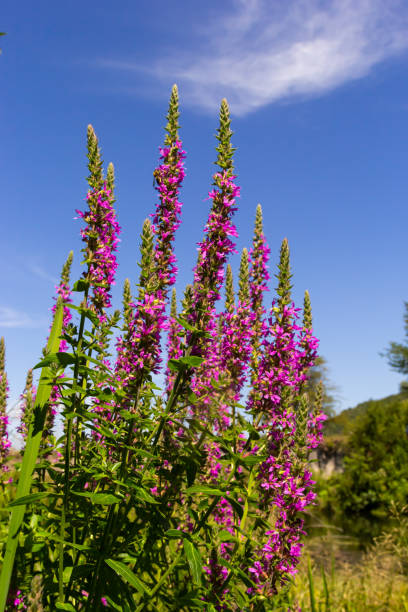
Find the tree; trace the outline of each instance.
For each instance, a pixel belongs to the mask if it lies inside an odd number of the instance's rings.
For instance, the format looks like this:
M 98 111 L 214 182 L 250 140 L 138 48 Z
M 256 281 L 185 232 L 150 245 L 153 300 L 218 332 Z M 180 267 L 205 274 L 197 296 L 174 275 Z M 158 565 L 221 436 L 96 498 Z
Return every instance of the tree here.
M 408 477 L 406 467 L 408 460 L 408 438 L 406 430 L 408 421 L 408 400 L 397 396 L 381 400 L 373 400 L 369 402 L 366 412 L 357 419 L 347 443 L 347 455 L 344 461 L 344 472 L 334 476 L 328 481 L 327 506 L 331 516 L 336 516 L 344 525 L 362 535 L 375 535 L 389 519 L 393 501 L 402 506 L 406 503 L 408 495 Z
M 386 358 L 391 369 L 407 377 L 408 377 L 408 302 L 404 302 L 405 311 L 403 316 L 404 322 L 405 339 L 404 343 L 395 342 L 391 342 L 388 348 L 380 355 Z M 404 381 L 401 385 L 402 389 L 408 385 L 408 381 Z
M 2 36 L 6 35 L 6 32 L 0 32 L 0 36 Z M 0 55 L 2 53 L 2 49 L 0 47 Z

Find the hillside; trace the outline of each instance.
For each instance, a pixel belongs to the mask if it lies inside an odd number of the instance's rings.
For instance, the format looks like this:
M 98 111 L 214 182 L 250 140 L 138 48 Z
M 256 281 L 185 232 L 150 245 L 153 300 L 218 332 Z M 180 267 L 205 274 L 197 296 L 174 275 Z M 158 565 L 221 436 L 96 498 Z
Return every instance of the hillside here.
M 342 412 L 326 421 L 324 430 L 326 439 L 336 438 L 345 440 L 352 431 L 357 419 L 363 415 L 372 407 L 374 409 L 378 408 L 380 410 L 390 408 L 398 402 L 408 398 L 408 394 L 406 392 L 391 395 L 381 399 L 375 400 L 371 399 L 361 403 L 354 407 L 342 411 Z

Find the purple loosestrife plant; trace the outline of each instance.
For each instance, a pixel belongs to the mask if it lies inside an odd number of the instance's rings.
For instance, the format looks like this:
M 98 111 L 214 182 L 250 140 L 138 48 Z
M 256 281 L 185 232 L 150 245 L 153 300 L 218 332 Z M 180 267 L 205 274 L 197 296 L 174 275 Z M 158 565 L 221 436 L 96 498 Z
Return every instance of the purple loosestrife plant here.
M 156 187 L 159 197 L 159 202 L 156 207 L 156 211 L 153 217 L 153 224 L 152 228 L 156 238 L 155 251 L 155 259 L 158 284 L 165 297 L 167 287 L 174 284 L 177 272 L 176 261 L 172 246 L 175 236 L 175 232 L 180 225 L 180 216 L 182 204 L 178 199 L 181 186 L 185 175 L 184 166 L 185 153 L 182 148 L 182 144 L 178 136 L 178 119 L 179 115 L 178 104 L 178 91 L 175 84 L 172 90 L 167 117 L 168 122 L 166 128 L 167 134 L 165 140 L 164 147 L 160 149 L 160 155 L 161 163 L 153 173 L 156 183 Z
M 226 312 L 222 315 L 220 328 L 221 336 L 220 345 L 221 367 L 221 375 L 225 385 L 226 401 L 230 412 L 229 416 L 224 417 L 224 426 L 230 426 L 233 418 L 234 410 L 234 404 L 239 402 L 241 391 L 245 382 L 251 350 L 251 343 L 253 336 L 254 314 L 251 310 L 250 306 L 248 276 L 248 250 L 243 248 L 240 267 L 238 301 L 236 306 L 232 305 L 230 296 L 227 292 L 226 307 Z
M 88 226 L 81 230 L 82 239 L 86 245 L 85 254 L 89 267 L 86 276 L 92 290 L 90 300 L 92 307 L 98 315 L 102 322 L 106 320 L 105 309 L 111 307 L 111 298 L 110 289 L 114 281 L 117 265 L 115 253 L 119 240 L 120 228 L 111 204 L 111 191 L 107 189 L 106 182 L 101 189 L 89 191 L 87 197 L 88 209 L 84 212 L 77 210 L 78 214 Z
M 254 383 L 258 373 L 258 362 L 260 354 L 260 343 L 262 339 L 264 331 L 263 325 L 266 325 L 265 316 L 266 311 L 263 302 L 263 295 L 267 288 L 267 283 L 269 279 L 268 263 L 270 254 L 270 250 L 265 238 L 263 231 L 262 209 L 260 204 L 258 204 L 256 211 L 253 245 L 249 253 L 250 257 L 250 297 L 251 309 L 255 316 L 254 325 L 254 331 L 252 343 L 251 368 L 251 383 Z
M 209 197 L 212 201 L 212 206 L 208 220 L 204 230 L 206 234 L 203 241 L 199 244 L 198 259 L 194 272 L 193 301 L 193 313 L 202 313 L 203 324 L 220 296 L 219 292 L 224 278 L 224 267 L 230 254 L 235 252 L 235 245 L 231 238 L 237 236 L 237 232 L 231 218 L 236 210 L 235 202 L 240 193 L 240 189 L 234 182 L 232 155 L 234 150 L 231 144 L 230 116 L 227 101 L 223 100 L 221 104 L 220 115 L 220 123 L 217 133 L 219 144 L 217 148 L 218 156 L 216 163 L 219 167 L 219 171 L 213 175 L 213 182 L 215 189 L 209 192 Z M 193 320 L 201 315 L 193 314 Z
M 156 292 L 153 288 L 157 281 L 153 252 L 153 234 L 150 222 L 147 218 L 144 223 L 141 239 L 141 245 L 142 269 L 138 299 L 134 302 L 130 302 L 127 309 L 127 318 L 125 322 L 124 335 L 120 337 L 117 343 L 117 357 L 116 370 L 125 388 L 130 394 L 139 386 L 145 372 L 157 372 L 161 362 L 160 345 L 161 331 L 166 327 L 165 302 L 161 289 Z
M 108 187 L 108 181 L 103 180 L 98 142 L 92 126 L 88 126 L 88 149 L 90 176 L 88 180 L 90 187 L 86 198 L 88 207 L 85 211 L 76 210 L 80 218 L 85 222 L 86 226 L 80 233 L 85 246 L 83 250 L 85 261 L 88 265 L 83 277 L 88 284 L 92 292 L 90 298 L 90 305 L 102 322 L 106 321 L 105 309 L 111 307 L 111 286 L 114 282 L 117 265 L 115 253 L 117 249 L 121 229 L 116 219 L 116 215 L 113 205 L 114 200 L 112 189 Z
M 167 313 L 170 286 L 174 285 L 177 269 L 172 245 L 180 220 L 179 193 L 184 176 L 184 154 L 178 134 L 178 90 L 173 87 L 167 118 L 167 134 L 154 175 L 159 199 L 150 221 L 146 220 L 142 230 L 140 273 L 137 294 L 133 297 L 130 280 L 125 280 L 122 313 L 111 311 L 111 287 L 114 281 L 119 230 L 113 205 L 114 171 L 110 164 L 104 179 L 98 142 L 91 126 L 88 130 L 88 210 L 78 214 L 87 225 L 82 231 L 86 270 L 70 291 L 66 274 L 57 290 L 65 305 L 62 338 L 54 333 L 53 350 L 44 355 L 49 386 L 56 385 L 51 400 L 38 405 L 42 414 L 58 401 L 65 435 L 46 452 L 65 447 L 62 461 L 55 452 L 50 460 L 32 463 L 39 477 L 35 478 L 19 539 L 18 564 L 7 568 L 8 575 L 0 584 L 11 584 L 22 602 L 30 601 L 31 584 L 40 584 L 35 601 L 44 609 L 99 611 L 107 608 L 139 612 L 150 610 L 245 610 L 257 612 L 273 609 L 281 588 L 296 570 L 304 535 L 302 514 L 314 498 L 312 477 L 307 465 L 309 450 L 320 442 L 322 419 L 318 406 L 311 406 L 304 392 L 309 368 L 313 365 L 318 345 L 312 330 L 310 300 L 306 293 L 303 325 L 298 324 L 299 310 L 292 304 L 288 244 L 283 242 L 279 267 L 277 295 L 267 313 L 262 301 L 267 286 L 269 249 L 263 233 L 261 209 L 257 209 L 253 249 L 242 254 L 236 299 L 228 258 L 235 253 L 233 216 L 239 191 L 233 169 L 229 108 L 223 99 L 217 136 L 218 167 L 210 193 L 211 209 L 198 250 L 193 285 L 187 287 L 179 316 L 173 288 L 169 317 Z M 31 419 L 33 389 L 30 377 L 23 398 L 27 408 L 21 427 Z M 163 362 L 165 377 L 162 389 L 152 378 Z M 226 307 L 220 312 L 217 303 L 225 281 Z M 112 362 L 111 346 L 116 346 L 116 361 Z
M 0 470 L 3 472 L 8 472 L 9 468 L 7 464 L 7 460 L 11 443 L 8 436 L 8 427 L 9 423 L 7 413 L 7 402 L 9 389 L 5 367 L 5 345 L 4 336 L 0 340 L 0 437 Z
M 74 254 L 71 250 L 66 261 L 63 266 L 61 274 L 60 282 L 56 287 L 56 297 L 54 297 L 55 302 L 52 308 L 53 315 L 56 312 L 58 299 L 61 298 L 63 305 L 63 312 L 62 335 L 67 333 L 69 325 L 72 319 L 71 309 L 66 305 L 72 302 L 71 291 L 69 284 L 70 271 Z M 42 442 L 42 446 L 52 448 L 52 441 L 49 439 L 53 432 L 55 417 L 57 413 L 57 408 L 61 399 L 60 390 L 58 385 L 54 385 L 51 394 L 47 410 L 46 424 L 43 431 Z M 63 337 L 60 342 L 59 352 L 63 352 L 67 351 L 68 347 L 66 340 Z M 61 373 L 60 377 L 64 376 Z
M 232 435 L 234 453 L 242 453 L 245 437 L 243 433 L 237 433 L 237 422 L 236 405 L 239 401 L 249 362 L 251 351 L 251 341 L 253 333 L 254 315 L 250 310 L 248 253 L 245 248 L 242 253 L 239 278 L 238 304 L 234 307 L 233 284 L 231 268 L 227 268 L 226 289 L 226 311 L 220 318 L 220 378 L 221 384 L 214 395 L 218 399 L 214 413 L 214 433 L 221 435 L 229 430 Z M 228 570 L 223 561 L 229 561 L 234 545 L 229 541 L 220 543 L 218 550 L 214 547 L 205 569 L 209 582 L 217 593 L 221 602 L 230 591 L 226 588 L 222 588 L 222 583 L 228 579 Z M 225 465 L 223 452 L 216 438 L 207 446 L 209 470 L 207 480 L 210 484 L 219 486 L 232 475 L 231 465 Z M 220 497 L 213 511 L 213 519 L 219 528 L 234 536 L 236 525 L 233 505 L 227 497 Z M 241 473 L 243 468 L 238 467 L 236 472 Z
M 30 369 L 27 374 L 25 387 L 23 392 L 20 397 L 20 411 L 21 409 L 20 423 L 17 428 L 17 432 L 23 436 L 23 442 L 25 442 L 32 416 L 32 412 L 35 400 L 36 392 L 36 388 L 33 384 L 33 371 Z
M 220 343 L 213 340 L 217 335 L 218 319 L 214 306 L 220 296 L 219 292 L 224 278 L 224 267 L 230 254 L 235 252 L 235 246 L 230 237 L 237 236 L 236 228 L 232 223 L 232 217 L 236 210 L 235 201 L 240 189 L 233 183 L 236 177 L 233 173 L 233 148 L 231 142 L 230 116 L 228 104 L 224 98 L 221 104 L 217 134 L 218 145 L 217 149 L 218 155 L 216 163 L 220 169 L 213 177 L 215 188 L 208 194 L 213 204 L 204 230 L 205 236 L 198 246 L 198 257 L 195 269 L 191 300 L 186 313 L 188 321 L 207 334 L 192 346 L 192 351 L 203 359 L 192 380 L 191 387 L 199 400 L 191 409 L 192 414 L 201 414 L 205 421 L 213 417 L 208 408 L 211 403 L 211 395 L 214 391 L 214 380 L 218 384 L 221 366 Z M 194 337 L 191 333 L 187 335 L 187 345 L 194 341 Z M 224 418 L 217 414 L 216 418 L 219 422 Z
M 302 548 L 303 520 L 299 515 L 316 497 L 312 490 L 311 472 L 306 466 L 307 449 L 311 448 L 308 437 L 304 435 L 305 407 L 300 395 L 303 383 L 307 380 L 307 370 L 313 366 L 316 355 L 317 342 L 311 333 L 311 328 L 297 326 L 298 311 L 291 302 L 291 279 L 288 244 L 285 239 L 282 244 L 278 278 L 278 301 L 273 303 L 272 312 L 268 320 L 268 329 L 262 343 L 262 354 L 259 364 L 259 378 L 250 401 L 250 407 L 257 419 L 261 420 L 266 439 L 267 459 L 261 463 L 256 479 L 264 509 L 272 507 L 277 517 L 270 529 L 265 532 L 263 542 L 257 552 L 258 560 L 248 569 L 256 586 L 251 588 L 249 592 L 269 597 L 275 595 L 282 584 L 295 572 Z
M 63 333 L 66 331 L 68 326 L 72 319 L 71 311 L 67 305 L 72 302 L 72 293 L 69 285 L 70 273 L 73 258 L 73 254 L 72 250 L 69 254 L 67 259 L 63 266 L 59 283 L 56 287 L 56 292 L 55 303 L 52 308 L 53 315 L 56 311 L 58 298 L 60 297 L 63 302 Z M 61 339 L 60 346 L 60 352 L 66 351 L 68 347 L 67 342 L 63 339 Z
M 161 163 L 154 173 L 159 199 L 153 219 L 153 226 L 147 219 L 143 225 L 141 252 L 142 258 L 139 296 L 136 302 L 130 302 L 126 324 L 125 335 L 118 340 L 118 357 L 116 369 L 124 375 L 127 382 L 133 381 L 138 386 L 144 372 L 157 372 L 161 362 L 160 351 L 160 343 L 161 333 L 167 326 L 165 311 L 167 302 L 168 287 L 174 284 L 177 270 L 172 245 L 176 231 L 180 224 L 181 203 L 178 198 L 184 175 L 184 161 L 185 155 L 178 134 L 178 94 L 177 87 L 173 86 L 167 117 L 166 135 L 164 147 L 160 149 Z

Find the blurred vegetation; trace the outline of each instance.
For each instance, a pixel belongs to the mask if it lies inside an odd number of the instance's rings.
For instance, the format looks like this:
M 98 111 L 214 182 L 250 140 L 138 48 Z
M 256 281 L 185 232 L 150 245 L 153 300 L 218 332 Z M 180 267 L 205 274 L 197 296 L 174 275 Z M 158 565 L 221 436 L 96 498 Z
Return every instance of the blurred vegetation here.
M 343 527 L 346 532 L 359 537 L 363 543 L 371 540 L 383 530 L 387 522 L 392 525 L 392 505 L 397 504 L 404 505 L 408 499 L 408 394 L 401 393 L 378 400 L 372 400 L 365 402 L 330 419 L 326 424 L 325 448 L 334 447 L 337 453 L 343 455 L 344 470 L 327 478 L 318 477 L 318 489 L 319 509 L 337 525 Z
M 307 542 L 307 553 L 302 560 L 299 572 L 288 594 L 289 605 L 292 612 L 362 612 L 408 612 L 407 546 L 408 524 L 406 509 L 402 509 L 403 520 L 392 530 L 378 537 L 364 553 L 345 545 L 344 539 L 332 533 L 320 538 L 313 538 Z

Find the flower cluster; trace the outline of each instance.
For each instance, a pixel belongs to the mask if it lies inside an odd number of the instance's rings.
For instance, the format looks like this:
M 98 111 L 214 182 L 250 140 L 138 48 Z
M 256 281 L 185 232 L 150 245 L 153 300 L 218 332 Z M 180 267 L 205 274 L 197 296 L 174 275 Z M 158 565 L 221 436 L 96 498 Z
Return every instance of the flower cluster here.
M 218 355 L 218 368 L 220 385 L 214 389 L 209 388 L 209 395 L 216 406 L 213 422 L 213 429 L 221 434 L 232 426 L 232 407 L 239 401 L 242 388 L 244 384 L 251 351 L 251 342 L 253 331 L 254 315 L 250 311 L 249 302 L 246 298 L 238 301 L 236 308 L 232 307 L 230 312 L 226 312 L 221 315 L 219 324 L 220 336 Z M 205 480 L 208 484 L 218 486 L 230 475 L 231 471 L 230 467 L 223 467 L 220 461 L 222 454 L 218 441 L 214 440 L 206 445 L 207 459 L 207 472 Z M 223 559 L 229 560 L 233 544 L 223 542 L 205 567 L 208 578 L 214 588 L 219 587 L 220 576 L 224 576 L 223 581 L 228 574 L 228 570 L 222 563 Z M 213 512 L 213 521 L 222 529 L 234 535 L 234 512 L 231 504 L 226 498 L 222 497 L 218 500 Z M 236 451 L 241 452 L 244 446 L 243 433 L 238 443 Z M 221 589 L 220 598 L 226 597 L 229 589 Z M 208 373 L 213 371 L 205 359 L 205 369 Z M 207 373 L 207 386 L 209 376 Z
M 268 288 L 267 283 L 270 277 L 267 264 L 269 259 L 270 249 L 267 243 L 263 232 L 262 219 L 262 210 L 260 205 L 258 205 L 256 213 L 255 229 L 254 233 L 253 246 L 249 252 L 251 264 L 250 295 L 252 312 L 257 313 L 258 320 L 264 315 L 264 309 L 262 304 L 263 300 L 263 294 Z
M 101 189 L 91 189 L 87 195 L 88 210 L 84 211 L 76 211 L 86 224 L 86 228 L 81 230 L 81 237 L 86 246 L 84 250 L 89 272 L 84 274 L 90 285 L 93 294 L 90 299 L 92 306 L 102 322 L 106 320 L 105 309 L 111 306 L 111 285 L 114 284 L 115 274 L 118 265 L 114 253 L 117 249 L 121 229 L 116 219 L 116 215 L 112 202 L 112 191 L 108 189 L 105 181 Z
M 58 301 L 62 301 L 63 314 L 62 329 L 61 336 L 65 333 L 72 319 L 71 310 L 67 305 L 72 302 L 71 291 L 69 284 L 69 279 L 73 256 L 71 251 L 63 267 L 61 275 L 60 283 L 55 287 L 56 291 L 55 302 L 51 309 L 54 315 L 57 309 Z M 43 434 L 43 440 L 46 444 L 48 436 L 52 433 L 57 407 L 61 397 L 60 390 L 58 385 L 54 385 L 51 392 L 47 413 L 46 424 Z M 66 340 L 62 338 L 60 342 L 59 351 L 62 352 L 66 351 L 68 347 Z M 59 378 L 63 378 L 62 374 Z
M 232 395 L 231 401 L 239 401 L 239 395 L 245 381 L 245 375 L 247 371 L 251 350 L 251 343 L 253 336 L 254 313 L 251 311 L 248 303 L 242 303 L 239 301 L 234 313 L 225 313 L 222 318 L 221 363 L 221 368 L 229 378 Z
M 8 428 L 9 422 L 5 407 L 7 403 L 2 401 L 0 408 L 0 469 L 4 472 L 10 471 L 6 463 L 11 445 L 8 435 Z M 5 372 L 0 375 L 0 389 L 1 401 L 4 397 L 6 401 L 9 389 Z
M 181 203 L 178 198 L 180 189 L 185 175 L 184 164 L 185 153 L 182 148 L 182 144 L 177 135 L 178 102 L 177 89 L 173 88 L 168 117 L 169 121 L 166 146 L 159 149 L 162 162 L 154 172 L 159 199 L 153 219 L 153 226 L 146 220 L 143 227 L 141 251 L 142 258 L 141 267 L 140 292 L 137 300 L 128 302 L 126 318 L 126 333 L 117 342 L 117 356 L 116 370 L 124 385 L 129 389 L 139 382 L 141 372 L 157 372 L 161 363 L 160 348 L 161 331 L 168 329 L 166 314 L 167 294 L 168 287 L 174 284 L 177 270 L 172 245 L 176 231 L 180 224 Z
M 151 293 L 143 293 L 140 298 L 131 304 L 133 311 L 128 326 L 126 337 L 119 338 L 117 342 L 117 354 L 116 371 L 120 373 L 122 381 L 128 385 L 131 381 L 139 378 L 140 371 L 157 372 L 161 362 L 160 343 L 161 331 L 166 328 L 165 303 L 162 292 Z
M 292 449 L 286 448 L 281 453 L 281 458 L 275 457 L 276 446 L 272 443 L 269 457 L 260 467 L 258 476 L 264 505 L 276 507 L 277 516 L 273 528 L 265 532 L 265 541 L 257 552 L 257 559 L 249 569 L 252 580 L 257 584 L 256 591 L 270 597 L 276 593 L 279 585 L 286 580 L 288 575 L 295 574 L 303 545 L 300 538 L 305 534 L 303 529 L 304 521 L 297 515 L 315 500 L 315 494 L 312 489 L 314 482 L 311 478 L 311 472 L 306 469 L 296 470 Z
M 213 200 L 213 205 L 205 229 L 206 236 L 203 241 L 199 243 L 198 261 L 194 271 L 194 301 L 195 309 L 209 311 L 220 297 L 219 291 L 224 280 L 224 267 L 228 257 L 235 249 L 235 243 L 229 238 L 238 236 L 236 229 L 231 220 L 233 214 L 237 209 L 235 202 L 240 193 L 240 189 L 234 182 L 235 175 L 231 175 L 226 171 L 214 174 L 214 184 L 219 188 L 209 192 L 209 198 Z
M 303 521 L 298 515 L 312 502 L 315 496 L 310 472 L 299 459 L 298 439 L 307 450 L 320 443 L 322 415 L 310 413 L 306 418 L 306 436 L 303 431 L 304 420 L 301 408 L 296 409 L 300 392 L 307 378 L 307 372 L 314 364 L 318 342 L 312 334 L 311 329 L 297 325 L 298 311 L 293 304 L 286 304 L 289 290 L 286 295 L 282 292 L 280 303 L 273 303 L 267 331 L 262 342 L 262 354 L 259 364 L 259 376 L 249 403 L 252 411 L 263 419 L 263 429 L 268 440 L 267 451 L 268 457 L 260 466 L 257 476 L 257 480 L 263 507 L 276 507 L 277 517 L 273 529 L 266 532 L 263 544 L 257 551 L 258 558 L 248 570 L 257 587 L 248 591 L 270 596 L 276 593 L 280 583 L 285 581 L 287 576 L 295 573 L 302 547 Z
M 62 280 L 55 288 L 56 288 L 57 297 L 55 298 L 56 302 L 52 307 L 52 311 L 54 315 L 57 307 L 57 301 L 59 296 L 62 300 L 63 304 L 63 312 L 62 333 L 66 330 L 72 318 L 71 311 L 67 304 L 72 302 L 71 295 L 71 290 L 68 283 Z M 68 346 L 66 341 L 63 339 L 61 339 L 59 351 L 63 352 L 67 350 Z
M 5 472 L 9 471 L 6 463 L 11 443 L 8 436 L 8 427 L 9 423 L 7 413 L 7 403 L 9 387 L 5 370 L 5 344 L 3 336 L 0 340 L 0 469 Z
M 36 388 L 33 384 L 33 373 L 30 369 L 27 374 L 25 388 L 20 397 L 20 406 L 21 412 L 20 423 L 16 430 L 22 435 L 24 442 L 27 436 L 31 420 L 36 394 Z
M 13 607 L 7 607 L 7 610 L 11 610 L 15 611 L 26 610 L 28 609 L 27 604 L 27 597 L 21 590 L 17 590 L 9 593 L 7 605 Z
M 180 224 L 180 214 L 182 205 L 178 198 L 181 185 L 185 175 L 183 160 L 185 156 L 181 141 L 177 140 L 169 147 L 160 148 L 160 157 L 162 162 L 154 172 L 159 199 L 153 219 L 152 229 L 156 237 L 155 254 L 155 259 L 159 284 L 162 289 L 174 284 L 177 272 L 176 259 L 171 245 L 174 240 L 175 232 Z
M 299 309 L 292 304 L 283 306 L 279 316 L 274 316 L 279 309 L 274 301 L 268 321 L 268 326 L 262 342 L 262 356 L 259 363 L 258 376 L 254 386 L 255 392 L 250 401 L 250 408 L 256 412 L 260 411 L 268 415 L 269 426 L 275 428 L 275 420 L 281 418 L 281 414 L 275 415 L 275 408 L 280 407 L 283 394 L 285 388 L 291 388 L 293 393 L 298 393 L 301 384 L 307 380 L 307 371 L 314 363 L 316 340 L 312 335 L 302 337 L 301 344 L 295 334 L 303 329 L 295 322 L 298 317 Z M 310 358 L 307 364 L 305 360 L 306 350 L 304 345 L 307 341 L 310 348 Z

